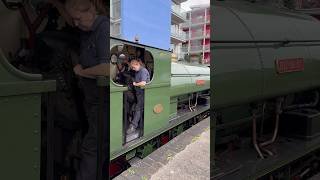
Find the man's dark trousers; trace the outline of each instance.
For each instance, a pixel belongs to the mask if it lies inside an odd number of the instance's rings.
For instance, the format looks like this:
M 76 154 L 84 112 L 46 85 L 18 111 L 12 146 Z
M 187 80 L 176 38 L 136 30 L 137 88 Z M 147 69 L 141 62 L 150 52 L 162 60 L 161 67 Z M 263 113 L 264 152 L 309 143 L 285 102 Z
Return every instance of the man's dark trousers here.
M 137 100 L 137 103 L 135 107 L 134 118 L 133 116 L 132 125 L 136 128 L 137 128 L 141 119 L 142 119 L 144 110 L 144 91 L 142 90 L 138 91 L 136 93 Z
M 96 83 L 96 80 L 84 78 L 81 79 L 81 84 L 85 97 L 85 108 L 87 116 L 88 124 L 88 131 L 83 140 L 81 149 L 82 157 L 80 165 L 80 169 L 77 175 L 77 180 L 96 180 L 97 174 L 97 148 L 98 126 L 99 110 L 100 106 L 107 106 L 99 103 L 99 90 Z M 106 130 L 104 130 L 104 140 L 106 141 L 107 138 Z M 104 112 L 104 117 L 107 117 L 107 108 Z M 107 145 L 105 141 L 104 146 L 107 146 Z M 107 100 L 107 97 L 103 98 Z M 104 149 L 106 152 L 106 147 Z M 107 96 L 107 93 L 104 95 Z M 104 102 L 107 103 L 107 101 Z M 108 118 L 103 118 L 106 119 Z

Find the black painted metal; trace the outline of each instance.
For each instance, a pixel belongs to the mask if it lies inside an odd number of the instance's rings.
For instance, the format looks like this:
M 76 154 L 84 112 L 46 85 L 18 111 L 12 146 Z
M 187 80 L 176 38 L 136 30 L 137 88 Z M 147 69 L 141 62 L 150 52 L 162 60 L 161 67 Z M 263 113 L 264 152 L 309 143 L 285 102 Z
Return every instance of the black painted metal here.
M 110 114 L 105 112 L 107 111 L 108 113 L 109 109 L 109 103 L 106 96 L 110 94 L 107 87 L 107 83 L 105 84 L 99 84 L 99 101 L 98 122 L 98 128 L 97 135 L 98 139 L 97 148 L 97 180 L 104 180 L 109 178 L 109 171 L 110 147 L 109 138 L 110 136 L 110 124 L 109 117 L 105 117 Z M 109 135 L 106 137 L 103 135 L 105 134 Z M 104 138 L 108 138 L 108 139 L 104 139 Z
M 54 143 L 54 118 L 53 120 L 54 109 L 52 109 L 52 104 L 54 100 L 54 97 L 52 97 L 52 93 L 48 93 L 43 96 L 46 98 L 47 117 L 47 125 L 47 132 L 46 130 L 47 136 L 47 142 L 46 157 L 47 155 L 46 164 L 46 180 L 53 180 L 54 178 Z

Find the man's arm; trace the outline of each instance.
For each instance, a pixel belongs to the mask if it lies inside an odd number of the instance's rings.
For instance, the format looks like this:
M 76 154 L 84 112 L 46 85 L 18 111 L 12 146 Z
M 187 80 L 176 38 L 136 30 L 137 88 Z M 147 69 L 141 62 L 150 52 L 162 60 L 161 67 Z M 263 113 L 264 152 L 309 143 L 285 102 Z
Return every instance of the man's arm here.
M 135 86 L 142 87 L 146 85 L 146 81 L 142 81 L 137 83 L 135 82 L 133 82 L 134 87 Z
M 81 73 L 82 75 L 91 76 L 109 76 L 110 69 L 110 65 L 106 63 L 101 63 L 101 64 L 88 68 L 82 70 Z
M 133 85 L 136 86 L 141 87 L 145 86 L 147 81 L 149 77 L 149 72 L 146 70 L 142 72 L 142 80 L 139 82 L 134 82 Z
M 102 64 L 97 65 L 89 68 L 83 69 L 81 65 L 79 64 L 77 64 L 74 68 L 74 70 L 75 74 L 84 77 L 91 78 L 93 79 L 97 77 L 95 76 L 109 76 L 110 69 L 110 65 L 106 63 L 102 63 Z
M 107 22 L 103 22 L 99 27 L 97 34 L 96 41 L 96 46 L 97 58 L 96 60 L 98 65 L 84 69 L 81 69 L 79 73 L 80 76 L 89 77 L 93 78 L 96 76 L 109 76 L 110 70 L 110 64 L 108 63 L 108 59 L 109 49 L 107 45 L 109 38 L 108 40 L 109 35 L 108 32 L 109 28 L 107 24 Z
M 98 65 L 94 66 L 89 68 L 83 69 L 82 73 L 85 75 L 92 76 L 109 76 L 110 70 L 110 65 L 108 62 L 108 55 L 110 50 L 109 49 L 107 45 L 108 45 L 109 37 L 108 29 L 109 31 L 110 27 L 108 27 L 108 22 L 102 22 L 102 24 L 100 24 L 99 28 L 97 31 L 96 44 L 96 48 Z

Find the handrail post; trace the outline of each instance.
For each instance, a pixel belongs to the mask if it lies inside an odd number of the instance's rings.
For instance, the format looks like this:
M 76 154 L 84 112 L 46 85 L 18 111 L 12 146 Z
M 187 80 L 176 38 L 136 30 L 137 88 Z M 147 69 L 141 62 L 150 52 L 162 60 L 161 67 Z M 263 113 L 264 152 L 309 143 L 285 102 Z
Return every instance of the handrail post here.
M 109 94 L 110 89 L 108 85 L 109 85 L 109 78 L 105 76 L 98 76 L 97 79 L 97 84 L 99 91 L 99 105 L 98 116 L 97 145 L 97 180 L 103 180 L 109 178 L 109 169 L 110 149 L 109 145 L 110 129 L 109 112 Z M 107 136 L 104 135 L 107 134 Z

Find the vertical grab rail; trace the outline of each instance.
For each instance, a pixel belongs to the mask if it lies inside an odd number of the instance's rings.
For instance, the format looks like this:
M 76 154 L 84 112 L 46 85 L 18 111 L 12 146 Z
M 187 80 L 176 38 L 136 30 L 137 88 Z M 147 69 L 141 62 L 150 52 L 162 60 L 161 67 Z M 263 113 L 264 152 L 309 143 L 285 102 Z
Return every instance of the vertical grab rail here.
M 52 97 L 52 93 L 46 93 L 43 95 L 46 100 L 46 130 L 47 130 L 46 134 L 47 138 L 46 136 L 47 141 L 46 144 L 47 149 L 46 150 L 46 180 L 54 180 L 54 136 L 54 121 L 53 116 L 55 109 L 51 108 L 53 107 L 51 103 L 54 103 L 54 98 Z
M 110 149 L 110 139 L 109 141 L 110 135 L 110 126 L 109 115 L 109 104 L 109 97 L 110 91 L 108 78 L 105 76 L 100 76 L 98 77 L 97 78 L 97 85 L 99 89 L 99 103 L 98 120 L 97 141 L 98 139 L 97 148 L 97 180 L 104 180 L 108 178 L 109 178 L 109 171 Z M 106 137 L 103 135 L 107 134 L 107 136 Z

